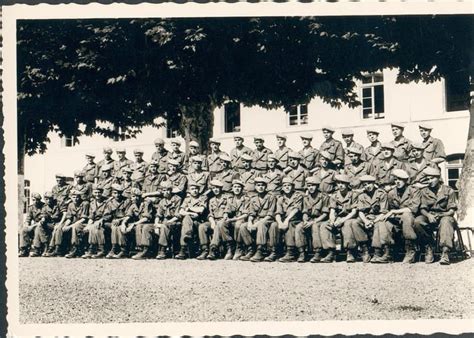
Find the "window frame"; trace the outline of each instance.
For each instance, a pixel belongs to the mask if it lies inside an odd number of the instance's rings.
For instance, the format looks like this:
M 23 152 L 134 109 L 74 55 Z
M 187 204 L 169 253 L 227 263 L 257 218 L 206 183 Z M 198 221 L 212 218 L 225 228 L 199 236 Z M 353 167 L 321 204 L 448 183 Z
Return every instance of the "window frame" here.
M 66 148 L 72 148 L 79 142 L 76 142 L 75 138 L 72 136 L 63 135 L 61 138 L 61 147 Z M 71 143 L 68 145 L 69 141 Z
M 451 187 L 455 191 L 456 195 L 456 197 L 458 197 L 459 191 L 457 187 L 457 183 L 461 177 L 462 173 L 462 169 L 465 156 L 465 154 L 461 153 L 454 153 L 456 154 L 451 154 L 446 157 L 445 168 L 445 180 L 446 180 L 445 184 Z M 456 180 L 452 179 L 450 180 L 449 177 L 449 170 L 455 169 L 458 170 L 458 177 Z M 455 181 L 454 186 L 454 187 L 450 185 L 450 181 L 451 181 Z
M 287 127 L 291 127 L 306 126 L 309 124 L 309 113 L 308 104 L 297 104 L 299 105 L 294 105 L 290 107 L 290 110 L 286 110 L 286 121 Z M 291 118 L 292 116 L 296 116 L 296 124 L 291 124 Z M 292 114 L 291 108 L 292 110 L 293 108 L 296 110 L 296 114 Z M 303 115 L 302 110 L 302 109 L 304 106 L 306 111 Z M 306 119 L 303 118 L 306 117 Z
M 362 104 L 361 103 L 360 116 L 361 120 L 384 120 L 386 116 L 385 101 L 384 77 L 383 72 L 376 72 L 362 75 L 366 78 L 370 78 L 372 81 L 364 83 L 364 81 L 361 81 L 359 92 Z M 383 107 L 382 112 L 376 113 L 376 102 L 375 87 L 381 87 L 382 91 Z M 370 89 L 371 108 L 371 112 L 368 117 L 364 117 L 364 111 L 369 108 L 364 108 L 364 98 L 370 98 L 368 97 L 364 97 L 364 89 Z M 381 77 L 381 80 L 376 81 L 376 77 Z M 376 114 L 380 114 L 380 117 L 376 117 Z
M 242 131 L 241 110 L 242 107 L 240 102 L 231 101 L 229 102 L 224 103 L 223 108 L 223 133 L 225 134 L 238 133 Z M 234 126 L 233 130 L 228 130 L 227 127 L 228 126 L 227 119 L 227 109 L 226 109 L 230 104 L 234 104 L 234 105 L 238 106 L 238 117 L 239 125 L 238 123 L 238 128 L 236 131 L 236 126 Z
M 24 179 L 24 198 L 25 196 L 23 203 L 23 213 L 26 214 L 28 210 L 28 208 L 31 204 L 31 181 L 28 179 Z

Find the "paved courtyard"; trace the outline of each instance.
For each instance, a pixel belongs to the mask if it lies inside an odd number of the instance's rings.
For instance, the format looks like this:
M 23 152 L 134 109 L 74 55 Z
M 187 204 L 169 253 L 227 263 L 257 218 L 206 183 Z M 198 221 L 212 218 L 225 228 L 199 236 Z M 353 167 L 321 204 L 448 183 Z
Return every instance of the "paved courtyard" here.
M 447 266 L 418 264 L 410 265 L 395 264 L 381 265 L 356 263 L 351 265 L 341 262 L 333 264 L 312 264 L 254 263 L 227 261 L 181 261 L 92 260 L 56 258 L 22 258 L 20 262 L 20 322 L 25 323 L 82 323 L 194 321 L 243 321 L 344 320 L 441 318 L 448 319 L 473 318 L 474 259 Z

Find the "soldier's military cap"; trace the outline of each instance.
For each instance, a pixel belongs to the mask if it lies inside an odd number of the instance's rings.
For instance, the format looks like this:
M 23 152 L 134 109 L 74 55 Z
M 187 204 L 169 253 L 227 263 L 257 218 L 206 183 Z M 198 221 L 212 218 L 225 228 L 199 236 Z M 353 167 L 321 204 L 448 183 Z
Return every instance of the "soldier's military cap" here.
M 254 141 L 260 141 L 264 142 L 264 139 L 261 137 L 257 137 L 259 136 L 255 137 L 254 136 Z
M 218 157 L 222 160 L 227 162 L 231 162 L 231 159 L 229 155 L 225 154 L 222 154 Z
M 200 187 L 200 185 L 195 181 L 192 180 L 188 181 L 188 187 Z
M 194 147 L 198 148 L 199 147 L 199 143 L 193 140 L 194 141 L 190 141 L 189 145 L 190 147 Z
M 362 149 L 354 147 L 351 147 L 347 148 L 348 152 L 355 154 L 361 155 L 362 153 Z
M 321 183 L 321 179 L 319 177 L 315 176 L 312 176 L 308 177 L 305 181 L 306 185 L 312 184 L 317 185 L 319 185 Z
M 159 164 L 160 163 L 156 160 L 151 160 L 149 164 L 149 166 L 158 166 Z
M 436 164 L 437 164 L 441 163 L 445 161 L 445 158 L 438 157 L 431 159 L 431 161 L 429 162 Z
M 85 155 L 86 157 L 95 158 L 96 156 L 92 153 L 88 152 L 90 153 L 86 153 Z
M 111 147 L 104 147 L 103 150 L 103 152 L 108 154 L 112 154 L 113 151 Z
M 412 148 L 418 149 L 420 150 L 424 150 L 426 147 L 426 145 L 422 143 L 413 143 L 412 146 Z
M 293 184 L 294 184 L 294 180 L 292 178 L 288 177 L 284 177 L 282 180 L 282 184 L 288 183 Z
M 214 179 L 215 180 L 211 180 L 210 185 L 214 187 L 218 187 L 222 188 L 224 185 L 220 180 Z
M 160 183 L 160 187 L 163 189 L 172 189 L 172 185 L 170 181 L 163 181 Z
M 161 138 L 156 138 L 154 141 L 154 143 L 155 145 L 160 144 L 164 144 L 164 140 Z
M 38 193 L 33 193 L 32 196 L 33 199 L 41 199 L 41 195 Z
M 370 128 L 366 129 L 366 133 L 368 134 L 371 133 L 378 134 L 376 135 L 380 134 L 380 132 L 373 128 Z
M 389 143 L 383 143 L 381 146 L 382 149 L 388 149 L 395 150 L 395 148 L 393 144 Z
M 261 177 L 256 177 L 254 181 L 256 183 L 261 183 L 268 184 L 268 182 L 265 178 Z
M 220 141 L 214 138 L 213 138 L 209 140 L 210 145 L 212 143 L 219 144 L 220 146 L 221 142 Z
M 309 134 L 310 133 L 307 133 L 300 135 L 300 138 L 303 139 L 307 139 L 311 140 L 313 139 L 313 135 Z
M 283 134 L 276 134 L 276 138 L 279 139 L 277 138 L 285 139 L 286 141 L 287 137 L 287 136 Z
M 420 123 L 419 125 L 419 129 L 432 130 L 433 128 L 430 124 L 426 123 Z
M 116 191 L 121 192 L 123 191 L 123 187 L 119 184 L 114 183 L 114 185 L 113 183 L 111 187 L 112 189 L 112 190 Z
M 138 196 L 142 196 L 142 193 L 140 189 L 136 188 L 132 188 L 130 192 L 132 194 L 130 195 Z
M 243 186 L 244 186 L 244 184 L 241 180 L 235 179 L 233 180 L 232 181 L 232 185 L 237 184 Z
M 292 151 L 290 153 L 289 151 L 288 157 L 291 158 L 300 159 L 301 161 L 301 156 L 298 152 Z
M 343 130 L 341 134 L 344 136 L 344 135 L 351 136 L 349 135 L 354 135 L 354 131 L 351 129 L 345 129 L 347 130 Z
M 267 161 L 278 161 L 277 157 L 273 154 L 269 154 L 267 157 Z
M 168 164 L 175 165 L 173 166 L 178 166 L 180 165 L 179 161 L 178 161 L 174 159 L 168 159 Z
M 139 149 L 134 149 L 134 154 L 143 154 L 144 153 L 143 150 Z
M 104 164 L 101 168 L 102 171 L 108 171 L 112 169 L 112 166 L 108 164 Z
M 360 177 L 359 178 L 360 182 L 375 182 L 376 180 L 377 179 L 373 176 L 369 175 L 364 175 Z
M 393 171 L 392 169 L 391 175 L 396 177 L 402 179 L 406 180 L 409 179 L 409 175 L 408 174 L 405 170 L 401 169 L 394 169 Z
M 248 161 L 252 161 L 252 157 L 248 154 L 243 154 L 241 157 L 242 160 Z
M 72 196 L 76 195 L 81 196 L 82 194 L 80 191 L 76 189 L 72 189 L 70 192 L 71 197 Z
M 171 140 L 171 144 L 176 144 L 181 145 L 181 141 L 179 139 L 175 138 Z
M 239 135 L 235 135 L 237 136 L 234 136 L 234 140 L 239 139 L 243 140 L 243 137 Z
M 85 173 L 84 172 L 80 170 L 76 170 L 75 172 L 74 170 L 74 176 L 79 177 L 84 177 L 85 175 Z
M 331 126 L 325 125 L 327 126 L 323 126 L 322 130 L 324 131 L 325 130 L 330 132 L 333 133 L 335 132 L 335 129 Z
M 320 155 L 328 160 L 332 161 L 333 159 L 332 155 L 328 152 L 328 151 L 324 150 L 320 152 Z
M 53 192 L 48 191 L 44 193 L 44 198 L 52 198 L 54 197 L 52 193 Z
M 441 176 L 441 173 L 439 169 L 431 167 L 427 167 L 421 172 L 424 174 L 428 176 L 434 176 L 438 177 Z
M 102 191 L 104 190 L 102 186 L 101 188 L 101 186 L 97 184 L 93 184 L 92 188 L 93 192 L 94 190 L 98 190 Z
M 396 127 L 402 129 L 403 129 L 406 127 L 402 124 L 397 122 L 393 122 L 392 124 L 391 122 L 391 127 Z
M 337 182 L 341 182 L 349 184 L 351 182 L 351 178 L 347 175 L 343 174 L 337 174 L 336 176 L 335 174 L 335 179 Z
M 61 173 L 58 173 L 54 176 L 57 178 L 65 178 L 66 176 L 65 175 Z
M 194 162 L 201 162 L 202 164 L 203 160 L 203 157 L 199 155 L 194 155 L 196 156 L 192 156 L 191 160 Z
M 127 172 L 131 173 L 134 171 L 128 166 L 125 167 L 120 170 L 123 172 Z
M 116 153 L 125 153 L 126 152 L 125 148 L 124 148 L 120 147 L 122 148 L 117 148 L 116 151 Z

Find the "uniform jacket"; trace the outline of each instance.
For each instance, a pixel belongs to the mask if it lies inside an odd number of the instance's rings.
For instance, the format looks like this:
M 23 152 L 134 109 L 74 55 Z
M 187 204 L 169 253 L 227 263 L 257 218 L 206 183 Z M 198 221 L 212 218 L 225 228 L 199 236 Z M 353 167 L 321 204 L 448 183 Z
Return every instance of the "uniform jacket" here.
M 319 150 L 320 152 L 325 150 L 329 152 L 332 156 L 333 161 L 339 160 L 338 161 L 343 164 L 345 155 L 344 154 L 344 150 L 341 142 L 337 140 L 333 139 L 328 140 L 330 141 L 324 141 L 321 145 Z
M 396 158 L 392 158 L 388 163 L 384 160 L 376 161 L 378 162 L 373 162 L 372 166 L 369 170 L 369 174 L 375 177 L 377 184 L 382 185 L 392 184 L 394 180 L 391 174 L 392 170 L 397 169 L 405 169 L 405 164 Z
M 88 219 L 89 215 L 89 209 L 90 205 L 88 201 L 81 201 L 81 202 L 77 207 L 74 202 L 70 202 L 67 208 L 66 215 L 66 219 L 71 221 L 73 223 L 83 218 Z
M 197 184 L 199 187 L 199 193 L 201 194 L 205 191 L 207 190 L 209 182 L 209 172 L 204 171 L 198 172 L 200 173 L 194 172 L 188 173 L 187 178 L 187 182 Z
M 187 196 L 184 200 L 179 210 L 185 211 L 186 212 L 190 212 L 190 211 L 194 212 L 196 211 L 190 209 L 197 208 L 203 208 L 203 210 L 199 215 L 199 219 L 202 219 L 207 212 L 207 200 L 201 196 L 195 197 L 191 196 Z
M 228 214 L 229 218 L 236 217 L 240 216 L 247 213 L 249 205 L 250 199 L 247 195 L 243 194 L 240 196 L 236 196 L 232 194 L 227 200 L 226 208 L 225 213 Z
M 348 155 L 348 148 L 355 148 L 361 151 L 362 153 L 360 159 L 364 162 L 366 161 L 366 157 L 365 153 L 364 148 L 361 144 L 358 143 L 353 141 L 352 143 L 344 148 L 345 157 L 345 161 L 344 164 L 347 165 L 351 163 L 351 161 Z
M 428 161 L 430 161 L 435 158 L 445 158 L 446 156 L 443 142 L 440 140 L 436 138 L 434 138 L 430 136 L 427 141 L 423 141 L 423 145 L 425 145 L 424 153 L 423 154 L 424 158 Z
M 250 200 L 248 214 L 257 219 L 260 219 L 268 216 L 272 219 L 274 219 L 274 215 L 276 210 L 277 198 L 272 195 L 267 193 L 263 198 L 257 195 L 252 197 Z
M 255 178 L 256 178 L 258 174 L 257 173 L 254 169 L 251 169 L 247 171 L 242 171 L 237 175 L 244 184 L 244 191 L 247 192 L 255 192 L 255 185 L 254 187 L 255 182 Z
M 220 172 L 222 169 L 222 167 L 220 161 L 220 156 L 227 153 L 220 151 L 216 153 L 212 153 L 212 152 L 208 155 L 207 156 L 207 161 L 209 172 L 214 173 Z
M 389 191 L 387 195 L 388 201 L 388 206 L 389 210 L 396 209 L 409 208 L 414 215 L 418 213 L 421 201 L 421 195 L 420 190 L 415 188 L 416 187 L 408 186 L 402 192 L 395 188 Z
M 73 189 L 79 191 L 83 197 L 84 200 L 88 200 L 91 198 L 92 194 L 92 185 L 90 182 L 86 182 L 82 184 L 75 184 L 73 187 Z
M 102 219 L 104 215 L 106 209 L 107 201 L 106 199 L 100 202 L 99 201 L 95 199 L 91 199 L 90 203 L 89 212 L 89 216 L 88 218 L 93 221 L 97 221 Z
M 385 213 L 388 211 L 388 202 L 387 193 L 382 189 L 375 189 L 371 196 L 364 191 L 359 194 L 357 198 L 357 209 L 367 215 L 377 215 Z
M 119 176 L 119 178 L 122 174 L 122 169 L 127 168 L 125 167 L 130 167 L 133 162 L 133 161 L 130 160 L 126 158 L 123 160 L 118 160 L 114 161 L 114 165 L 113 170 L 115 176 Z
M 114 179 L 113 177 L 109 177 L 106 179 L 102 179 L 97 182 L 97 186 L 101 187 L 103 190 L 103 196 L 108 197 L 110 197 L 112 192 L 112 186 Z
M 216 179 L 220 180 L 223 184 L 224 185 L 222 189 L 225 192 L 231 192 L 232 188 L 232 180 L 236 178 L 239 174 L 236 174 L 234 170 L 228 168 L 228 169 L 223 170 L 217 174 Z
M 98 177 L 99 172 L 98 167 L 96 163 L 90 164 L 88 162 L 82 170 L 85 174 L 85 175 L 84 179 L 89 182 L 92 183 L 94 183 L 96 177 Z
M 60 187 L 61 186 L 55 185 L 52 189 L 52 194 L 58 205 L 61 210 L 64 211 L 66 210 L 69 202 L 70 202 L 69 195 L 70 192 L 72 188 L 72 186 L 68 184 L 64 184 L 64 185 Z
M 421 202 L 420 209 L 424 209 L 430 212 L 445 212 L 451 209 L 457 210 L 457 201 L 454 190 L 450 187 L 445 185 L 441 185 L 437 191 L 432 190 L 428 187 L 421 189 Z
M 301 163 L 307 170 L 310 170 L 314 168 L 319 154 L 318 150 L 310 146 L 300 150 L 298 153 L 300 154 L 302 158 Z
M 142 185 L 142 193 L 145 193 L 156 192 L 160 190 L 160 185 L 165 179 L 165 175 L 161 174 L 158 173 L 154 174 L 149 173 L 145 178 Z
M 267 171 L 267 167 L 268 155 L 273 153 L 272 152 L 271 150 L 265 147 L 260 151 L 256 149 L 252 151 L 252 167 L 257 170 L 262 171 Z
M 101 170 L 102 166 L 106 164 L 110 165 L 112 168 L 111 173 L 112 177 L 115 173 L 115 163 L 116 161 L 112 159 L 108 160 L 105 159 L 105 158 L 98 162 L 97 161 L 98 175 L 99 176 L 100 176 L 102 171 Z
M 357 203 L 355 194 L 351 191 L 348 191 L 344 197 L 339 190 L 330 195 L 329 200 L 329 209 L 334 209 L 338 217 L 343 217 L 350 213 L 356 206 Z
M 170 219 L 174 217 L 179 217 L 179 216 L 178 212 L 181 205 L 182 200 L 180 196 L 176 195 L 172 195 L 170 199 L 166 199 L 164 198 L 160 200 L 156 207 L 156 217 L 161 221 Z
M 209 216 L 214 218 L 216 220 L 222 219 L 227 208 L 227 198 L 222 194 L 219 196 L 215 196 L 210 199 L 208 208 L 209 210 Z
M 317 193 L 315 197 L 308 194 L 304 196 L 303 205 L 303 213 L 307 215 L 312 218 L 317 218 L 323 213 L 329 213 L 329 199 L 327 195 L 322 195 L 321 193 Z
M 147 162 L 145 161 L 141 161 L 140 163 L 136 162 L 133 162 L 130 166 L 130 167 L 135 173 L 136 171 L 140 172 L 145 175 L 148 170 L 148 166 L 149 166 Z
M 168 153 L 168 158 L 173 159 L 179 162 L 181 168 L 183 166 L 185 158 L 185 153 L 181 151 L 176 152 L 172 152 L 172 151 Z
M 250 155 L 252 154 L 252 150 L 246 146 L 242 146 L 240 149 L 236 147 L 231 150 L 230 155 L 232 162 L 232 168 L 234 168 L 234 170 L 242 169 L 243 167 L 243 163 L 241 157 L 242 155 L 246 154 Z
M 60 221 L 62 216 L 62 212 L 56 202 L 51 206 L 45 203 L 41 210 L 41 218 L 44 218 L 46 223 L 56 223 Z
M 154 212 L 152 204 L 150 201 L 145 200 L 140 203 L 131 202 L 128 206 L 126 211 L 125 213 L 126 217 L 130 217 L 130 221 L 134 222 L 139 220 L 143 218 L 146 218 L 146 222 L 152 222 Z
M 155 151 L 152 155 L 151 158 L 152 162 L 154 160 L 158 162 L 157 169 L 158 173 L 162 174 L 167 172 L 168 168 L 168 164 L 169 154 L 168 150 L 164 149 L 163 150 L 162 152 Z
M 405 169 L 409 175 L 410 177 L 410 183 L 412 184 L 418 182 L 425 176 L 422 172 L 424 169 L 428 167 L 428 163 L 424 158 L 419 167 L 415 161 L 413 161 L 405 163 Z
M 371 146 L 366 147 L 364 152 L 366 161 L 370 163 L 371 163 L 374 161 L 379 160 L 382 158 L 381 147 L 381 143 L 378 141 L 377 141 L 375 146 L 369 145 Z
M 123 198 L 119 201 L 113 198 L 112 198 L 107 201 L 107 203 L 105 207 L 103 219 L 106 221 L 110 222 L 114 220 L 119 220 L 125 217 L 126 217 L 126 212 L 130 203 L 131 203 L 129 199 Z
M 337 173 L 335 170 L 331 169 L 324 169 L 320 167 L 318 167 L 316 171 L 312 175 L 318 177 L 322 180 L 319 186 L 319 191 L 326 194 L 331 193 L 334 191 L 335 185 L 335 177 Z
M 285 169 L 288 165 L 289 156 L 288 158 L 289 153 L 293 150 L 291 148 L 284 146 L 282 149 L 278 148 L 275 150 L 274 155 L 278 161 L 277 165 L 281 170 Z
M 308 177 L 308 172 L 305 168 L 300 165 L 296 168 L 292 168 L 288 167 L 286 177 L 287 177 L 291 178 L 294 184 L 294 188 L 295 190 L 304 191 L 305 189 L 305 182 L 307 175 Z
M 283 193 L 282 195 L 277 198 L 277 203 L 276 210 L 275 214 L 279 214 L 283 220 L 286 217 L 291 210 L 296 210 L 299 212 L 293 217 L 292 221 L 296 220 L 301 218 L 303 207 L 303 203 L 304 195 L 300 192 L 295 191 L 289 196 Z
M 27 212 L 25 222 L 30 225 L 34 222 L 39 222 L 42 218 L 43 217 L 42 210 L 45 204 L 41 202 L 41 203 L 38 207 L 34 204 L 30 205 Z
M 267 186 L 267 191 L 270 192 L 279 192 L 281 189 L 281 185 L 282 179 L 284 175 L 282 171 L 278 169 L 273 169 L 275 170 L 269 170 L 263 175 L 262 176 L 268 181 Z
M 360 164 L 355 165 L 352 163 L 346 165 L 344 171 L 345 174 L 348 175 L 351 179 L 351 185 L 354 189 L 360 186 L 360 182 L 358 178 L 364 175 L 368 174 L 369 168 L 369 164 L 366 162 L 362 162 L 362 161 L 358 163 Z
M 411 147 L 412 142 L 403 136 L 397 141 L 398 140 L 393 140 L 390 142 L 395 148 L 394 154 L 393 156 L 399 160 L 402 161 L 406 161 L 408 158 L 410 153 Z
M 183 173 L 189 174 L 194 172 L 194 169 L 191 162 L 191 158 L 194 156 L 198 155 L 202 156 L 199 153 L 194 155 L 192 154 L 185 154 L 183 168 Z M 203 160 L 201 166 L 202 171 L 208 171 L 207 157 L 203 156 L 202 157 Z
M 177 172 L 171 175 L 167 173 L 166 176 L 166 180 L 170 182 L 171 183 L 173 188 L 172 189 L 173 194 L 178 194 L 182 196 L 186 193 L 187 185 L 187 179 L 186 177 L 183 173 Z

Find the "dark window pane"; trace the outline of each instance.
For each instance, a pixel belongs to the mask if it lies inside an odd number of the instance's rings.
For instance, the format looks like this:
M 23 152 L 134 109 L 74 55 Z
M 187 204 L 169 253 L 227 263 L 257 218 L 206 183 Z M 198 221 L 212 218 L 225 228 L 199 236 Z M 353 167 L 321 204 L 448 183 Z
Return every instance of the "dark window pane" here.
M 297 116 L 293 115 L 290 115 L 289 120 L 289 124 L 292 125 L 296 125 L 298 124 L 298 120 Z
M 240 105 L 239 103 L 231 102 L 224 105 L 225 113 L 225 132 L 228 133 L 233 132 L 240 131 Z
M 364 110 L 366 108 L 371 108 L 372 106 L 372 99 L 370 98 L 366 99 L 363 99 L 363 106 Z
M 374 75 L 374 82 L 383 82 L 383 74 L 376 74 L 378 75 Z
M 363 112 L 363 117 L 364 119 L 369 118 L 370 118 L 372 114 L 372 110 L 370 109 L 364 109 Z
M 458 179 L 459 177 L 459 169 L 455 168 L 451 168 L 453 169 L 448 169 L 448 179 Z
M 448 185 L 455 190 L 457 190 L 456 184 L 457 182 L 457 180 L 448 180 Z
M 462 72 L 457 72 L 445 78 L 446 105 L 446 110 L 449 111 L 467 110 L 469 107 L 469 89 L 470 85 L 468 71 Z
M 379 85 L 374 87 L 374 100 L 375 110 L 374 108 L 375 113 L 383 113 L 384 111 L 384 90 L 383 85 Z
M 364 78 L 363 76 L 362 83 L 366 84 L 364 83 L 372 83 L 372 76 L 365 76 Z
M 304 105 L 301 105 L 300 108 L 300 112 L 301 116 L 309 114 L 308 113 L 308 107 L 305 103 Z
M 371 88 L 363 88 L 362 94 L 363 92 L 363 98 L 368 98 L 372 97 L 372 92 Z

